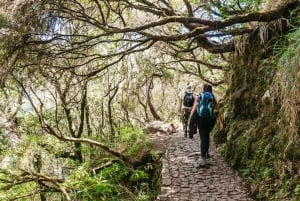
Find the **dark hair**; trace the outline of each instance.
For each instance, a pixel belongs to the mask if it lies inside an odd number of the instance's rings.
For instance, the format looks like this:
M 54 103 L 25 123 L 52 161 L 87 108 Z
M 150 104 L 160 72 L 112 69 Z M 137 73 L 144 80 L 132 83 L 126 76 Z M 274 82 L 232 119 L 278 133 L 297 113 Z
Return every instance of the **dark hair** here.
M 203 90 L 204 92 L 208 92 L 212 93 L 212 86 L 208 84 L 204 84 L 203 86 Z

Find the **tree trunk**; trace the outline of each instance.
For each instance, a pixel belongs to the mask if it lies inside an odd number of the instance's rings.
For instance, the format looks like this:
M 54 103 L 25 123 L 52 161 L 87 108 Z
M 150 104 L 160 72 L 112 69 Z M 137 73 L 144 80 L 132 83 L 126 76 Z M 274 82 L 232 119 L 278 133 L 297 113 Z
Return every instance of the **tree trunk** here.
M 149 85 L 147 89 L 147 103 L 149 106 L 150 111 L 153 116 L 155 119 L 156 120 L 162 121 L 161 120 L 161 119 L 157 112 L 156 113 L 156 108 L 155 110 L 154 106 L 151 101 L 151 91 L 153 87 L 153 78 L 151 78 L 150 82 L 149 80 Z
M 109 96 L 108 105 L 108 115 L 110 127 L 111 133 L 111 140 L 113 139 L 115 135 L 114 126 L 114 122 L 112 113 L 112 109 L 111 105 L 114 98 L 119 88 L 118 87 L 117 85 L 113 90 L 114 90 L 112 96 Z
M 34 155 L 34 159 L 33 164 L 34 168 L 37 173 L 41 173 L 42 166 L 42 162 L 41 155 L 40 153 L 37 153 Z M 43 190 L 44 189 L 44 185 L 38 180 L 38 184 L 41 190 L 40 197 L 40 201 L 47 201 L 47 198 Z
M 75 157 L 78 162 L 81 163 L 83 162 L 82 149 L 81 143 L 75 143 Z

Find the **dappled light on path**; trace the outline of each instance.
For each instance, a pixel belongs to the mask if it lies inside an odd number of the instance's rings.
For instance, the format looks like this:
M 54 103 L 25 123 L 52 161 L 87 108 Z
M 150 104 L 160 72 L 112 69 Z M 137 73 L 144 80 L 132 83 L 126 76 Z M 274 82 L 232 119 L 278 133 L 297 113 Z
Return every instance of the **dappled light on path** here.
M 248 194 L 242 179 L 238 175 L 222 158 L 213 144 L 211 144 L 209 151 L 210 157 L 208 160 L 208 166 L 201 168 L 196 168 L 196 161 L 200 155 L 199 148 L 199 135 L 195 135 L 193 139 L 183 137 L 183 133 L 179 132 L 163 136 L 167 139 L 164 144 L 166 149 L 165 157 L 163 160 L 163 170 L 162 172 L 163 184 L 160 195 L 158 196 L 157 201 L 253 201 Z M 163 134 L 158 137 L 162 140 Z

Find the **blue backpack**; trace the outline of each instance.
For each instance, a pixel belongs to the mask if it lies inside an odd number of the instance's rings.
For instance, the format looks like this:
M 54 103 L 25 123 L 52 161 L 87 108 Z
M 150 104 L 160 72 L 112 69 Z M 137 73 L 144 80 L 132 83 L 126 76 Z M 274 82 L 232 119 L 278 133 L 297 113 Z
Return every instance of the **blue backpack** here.
M 214 97 L 212 93 L 208 92 L 204 92 L 199 95 L 197 110 L 197 114 L 201 117 L 206 118 L 216 118 L 216 116 L 214 110 Z

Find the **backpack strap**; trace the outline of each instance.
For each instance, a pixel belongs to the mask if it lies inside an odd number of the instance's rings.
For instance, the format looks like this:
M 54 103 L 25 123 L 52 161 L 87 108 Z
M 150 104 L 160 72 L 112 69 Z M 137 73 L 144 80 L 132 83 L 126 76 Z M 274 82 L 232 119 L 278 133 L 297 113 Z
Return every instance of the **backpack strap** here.
M 199 98 L 198 101 L 200 104 L 201 100 L 203 100 L 204 93 L 203 92 L 199 94 Z

